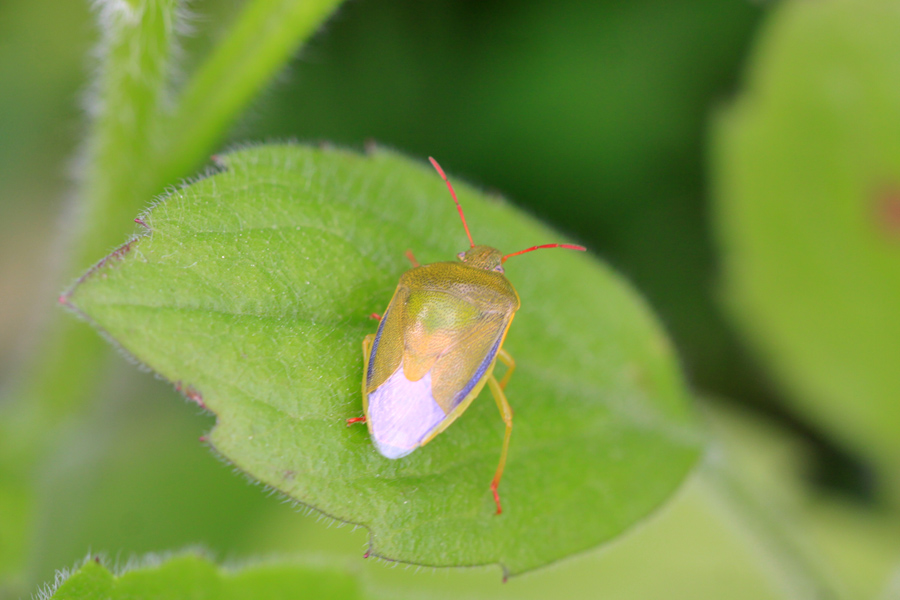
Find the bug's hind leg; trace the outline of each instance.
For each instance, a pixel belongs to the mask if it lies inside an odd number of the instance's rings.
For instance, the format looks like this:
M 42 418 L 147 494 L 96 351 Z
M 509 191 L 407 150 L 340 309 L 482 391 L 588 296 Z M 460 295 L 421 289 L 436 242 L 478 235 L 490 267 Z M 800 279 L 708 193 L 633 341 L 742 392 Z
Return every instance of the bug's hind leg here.
M 498 490 L 499 483 L 503 473 L 505 466 L 513 424 L 513 411 L 506 398 L 503 388 L 492 374 L 488 379 L 488 384 L 496 402 L 506 426 L 505 434 L 499 462 L 495 475 L 491 483 L 491 488 L 495 501 L 497 509 L 496 515 L 501 514 L 502 510 Z M 503 379 L 508 379 L 508 376 Z
M 369 334 L 364 337 L 362 344 L 364 358 L 362 388 L 362 396 L 364 400 L 364 412 L 366 408 L 365 404 L 367 388 L 366 384 L 369 360 L 371 353 L 371 348 L 375 338 L 375 334 Z M 365 416 L 348 419 L 347 423 L 348 426 L 355 423 L 367 423 L 367 417 Z

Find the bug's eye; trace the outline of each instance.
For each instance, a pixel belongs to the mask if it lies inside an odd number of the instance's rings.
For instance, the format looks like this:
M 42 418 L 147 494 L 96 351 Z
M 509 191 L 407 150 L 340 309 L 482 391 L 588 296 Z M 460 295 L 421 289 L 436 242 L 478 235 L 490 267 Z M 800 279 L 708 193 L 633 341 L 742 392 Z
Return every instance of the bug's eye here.
M 493 268 L 493 270 L 499 273 L 503 273 L 505 272 L 503 267 L 501 265 L 497 265 L 497 266 Z
M 461 261 L 465 261 L 465 252 L 461 252 L 457 254 L 457 256 Z

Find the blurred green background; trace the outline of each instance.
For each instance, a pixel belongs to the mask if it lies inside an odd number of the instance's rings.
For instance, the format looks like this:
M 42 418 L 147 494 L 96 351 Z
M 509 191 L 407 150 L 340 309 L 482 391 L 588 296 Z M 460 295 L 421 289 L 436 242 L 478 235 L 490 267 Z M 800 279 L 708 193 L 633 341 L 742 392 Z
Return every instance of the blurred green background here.
M 231 142 L 294 139 L 361 148 L 371 139 L 415 157 L 436 156 L 451 174 L 497 192 L 584 243 L 632 281 L 661 318 L 679 350 L 692 387 L 711 402 L 713 418 L 753 461 L 764 461 L 762 490 L 786 489 L 800 525 L 828 532 L 808 543 L 835 547 L 853 590 L 877 593 L 896 558 L 896 518 L 880 493 L 883 477 L 862 450 L 790 400 L 796 389 L 783 385 L 741 327 L 728 318 L 721 292 L 709 162 L 712 117 L 737 95 L 755 41 L 771 8 L 743 0 L 522 1 L 499 0 L 353 0 L 342 6 L 230 133 Z M 221 558 L 280 552 L 361 554 L 365 535 L 331 531 L 248 485 L 194 441 L 213 421 L 179 399 L 172 390 L 117 358 L 98 402 L 53 441 L 60 459 L 40 474 L 40 526 L 30 578 L 39 583 L 93 549 L 116 557 L 203 544 Z M 65 236 L 79 141 L 87 126 L 82 103 L 93 66 L 89 54 L 98 37 L 88 1 L 3 0 L 0 13 L 0 382 L 11 382 L 39 326 L 40 307 L 49 310 L 58 292 L 53 276 L 54 255 Z M 741 547 L 730 554 L 706 508 L 691 499 L 697 485 L 691 484 L 666 523 L 631 537 L 607 556 L 608 597 L 681 597 L 723 597 L 720 590 L 742 588 L 747 598 L 785 597 Z M 198 0 L 190 4 L 196 33 L 184 40 L 185 73 L 216 40 L 241 5 L 237 0 Z M 589 593 L 595 553 L 564 566 L 535 589 L 553 590 L 564 579 L 574 593 Z M 654 556 L 663 582 L 657 590 L 613 581 L 640 576 L 641 556 Z M 481 587 L 494 578 L 473 574 L 457 585 Z M 703 559 L 681 565 L 685 547 Z M 696 587 L 672 588 L 680 576 L 691 580 Z

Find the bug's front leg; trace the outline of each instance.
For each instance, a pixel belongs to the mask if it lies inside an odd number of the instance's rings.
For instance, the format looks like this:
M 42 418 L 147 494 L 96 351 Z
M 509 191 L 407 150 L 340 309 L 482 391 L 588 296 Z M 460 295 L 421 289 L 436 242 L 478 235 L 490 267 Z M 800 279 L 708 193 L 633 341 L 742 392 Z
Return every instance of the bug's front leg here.
M 364 337 L 362 344 L 364 359 L 364 363 L 362 385 L 362 390 L 363 398 L 366 398 L 367 386 L 367 380 L 368 366 L 371 353 L 371 348 L 375 338 L 375 334 L 369 334 Z M 347 425 L 358 423 L 365 423 L 367 419 L 365 415 L 361 417 L 352 418 L 347 420 Z
M 496 402 L 506 426 L 505 434 L 499 462 L 496 472 L 491 484 L 491 490 L 493 494 L 497 508 L 497 515 L 501 514 L 502 510 L 498 490 L 499 483 L 504 470 L 509 446 L 513 422 L 513 412 L 504 393 L 502 386 L 492 374 L 488 379 L 488 384 Z M 503 379 L 508 379 L 508 376 Z

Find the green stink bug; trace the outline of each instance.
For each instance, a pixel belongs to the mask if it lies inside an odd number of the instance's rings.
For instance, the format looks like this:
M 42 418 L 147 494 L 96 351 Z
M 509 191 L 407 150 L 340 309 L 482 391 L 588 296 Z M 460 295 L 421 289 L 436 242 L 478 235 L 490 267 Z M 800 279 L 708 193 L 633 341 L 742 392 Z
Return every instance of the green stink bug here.
M 445 182 L 456 205 L 470 243 L 470 249 L 457 255 L 461 262 L 441 262 L 420 266 L 408 251 L 413 267 L 402 275 L 392 299 L 380 320 L 377 332 L 363 339 L 364 369 L 362 392 L 364 417 L 349 419 L 348 424 L 366 422 L 377 450 L 387 458 L 399 458 L 428 443 L 461 415 L 486 385 L 490 388 L 506 426 L 499 463 L 490 487 L 499 515 L 502 511 L 497 489 L 504 469 L 511 435 L 513 412 L 503 392 L 515 368 L 515 360 L 501 347 L 520 302 L 517 292 L 504 274 L 503 264 L 508 258 L 538 249 L 559 247 L 584 251 L 585 247 L 568 244 L 544 244 L 506 255 L 494 248 L 474 243 L 453 187 L 436 161 L 428 158 Z M 508 368 L 499 383 L 492 373 L 498 358 Z

